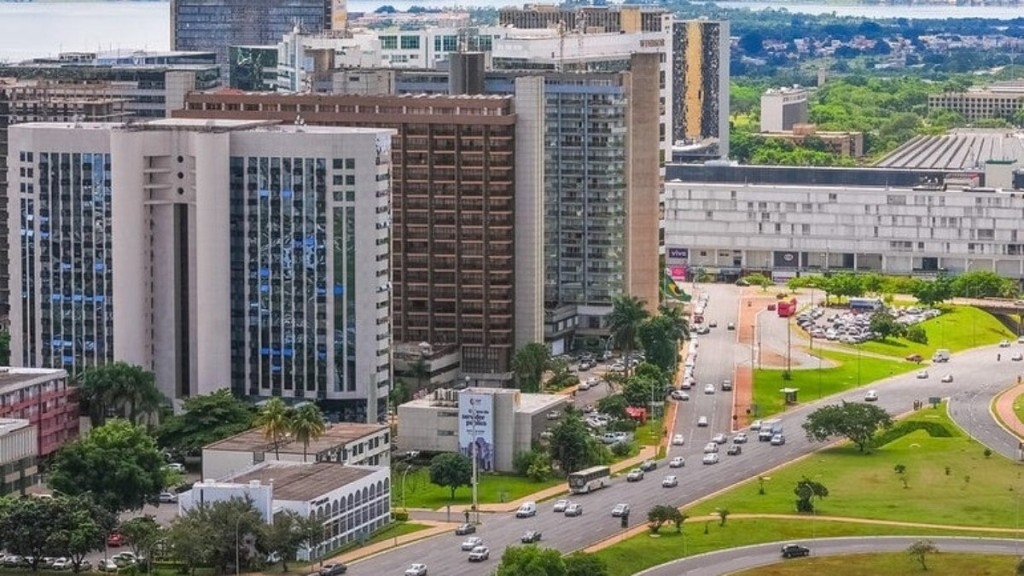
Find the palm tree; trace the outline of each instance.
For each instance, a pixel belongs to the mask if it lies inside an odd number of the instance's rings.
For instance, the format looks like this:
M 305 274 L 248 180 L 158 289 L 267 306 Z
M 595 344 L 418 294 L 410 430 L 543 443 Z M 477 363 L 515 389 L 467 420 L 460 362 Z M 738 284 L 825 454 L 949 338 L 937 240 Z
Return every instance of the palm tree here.
M 539 392 L 544 372 L 549 366 L 550 353 L 546 345 L 534 342 L 525 345 L 516 352 L 512 360 L 512 369 L 521 391 L 526 392 Z
M 671 306 L 666 306 L 662 305 L 659 310 L 660 315 L 670 320 L 672 328 L 671 332 L 668 336 L 677 341 L 686 340 L 690 338 L 690 329 L 688 321 L 681 313 L 679 308 Z
M 641 300 L 635 296 L 623 295 L 613 299 L 613 308 L 608 317 L 608 323 L 613 343 L 622 350 L 627 359 L 626 366 L 628 371 L 628 357 L 631 352 L 636 349 L 637 345 L 639 327 L 649 314 Z
M 275 452 L 275 457 L 279 460 L 279 443 L 281 438 L 286 436 L 291 430 L 291 412 L 289 408 L 280 397 L 271 397 L 258 412 L 255 423 L 263 430 L 265 439 L 273 443 Z
M 427 380 L 427 387 L 429 392 L 431 371 L 429 366 L 424 358 L 420 357 L 413 363 L 409 365 L 404 375 L 411 378 L 415 379 L 417 387 L 416 388 L 417 392 L 424 388 L 424 380 Z
M 290 423 L 290 430 L 294 438 L 303 443 L 303 462 L 306 462 L 307 450 L 310 442 L 316 440 L 322 436 L 326 429 L 321 411 L 315 404 L 305 404 L 296 411 Z
M 166 399 L 156 386 L 154 374 L 139 366 L 121 362 L 113 362 L 86 368 L 76 379 L 80 400 L 86 407 L 94 427 L 102 425 L 109 415 L 118 413 L 135 423 L 140 415 L 150 416 L 159 412 L 160 408 L 166 403 Z

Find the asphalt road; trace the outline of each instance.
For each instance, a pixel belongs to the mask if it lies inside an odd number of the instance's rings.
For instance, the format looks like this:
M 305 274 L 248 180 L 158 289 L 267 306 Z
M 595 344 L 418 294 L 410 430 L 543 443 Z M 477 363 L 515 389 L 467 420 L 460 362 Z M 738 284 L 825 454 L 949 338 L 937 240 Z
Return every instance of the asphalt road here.
M 637 576 L 716 576 L 780 562 L 801 562 L 802 559 L 782 560 L 780 552 L 781 542 L 723 550 L 682 559 L 640 572 Z M 823 556 L 889 552 L 902 552 L 921 537 L 871 537 L 819 539 L 800 543 L 811 549 L 812 556 Z M 931 536 L 926 538 L 932 541 L 941 552 L 966 552 L 990 554 L 1020 555 L 1022 544 L 1020 540 Z M 932 562 L 941 562 L 933 557 Z
M 821 406 L 842 400 L 862 401 L 868 386 L 800 406 L 779 415 L 788 439 L 784 446 L 773 447 L 754 438 L 744 446 L 741 456 L 720 455 L 719 465 L 700 465 L 703 445 L 717 432 L 729 432 L 732 422 L 731 395 L 718 389 L 722 379 L 733 377 L 733 366 L 749 360 L 750 347 L 737 344 L 735 331 L 725 330 L 726 323 L 736 319 L 737 305 L 734 286 L 704 286 L 711 294 L 705 318 L 718 320 L 719 326 L 700 338 L 696 372 L 698 385 L 691 391 L 691 401 L 681 403 L 673 432 L 686 435 L 685 447 L 672 446 L 667 456 L 684 455 L 686 467 L 670 471 L 665 460 L 641 482 L 631 484 L 616 478 L 608 488 L 573 498 L 584 507 L 583 517 L 566 518 L 551 511 L 551 503 L 541 503 L 536 518 L 516 519 L 512 513 L 482 515 L 478 534 L 493 553 L 489 561 L 471 565 L 459 546 L 463 538 L 450 534 L 428 539 L 352 564 L 349 575 L 401 575 L 412 562 L 426 563 L 432 576 L 488 574 L 494 570 L 505 546 L 518 544 L 523 531 L 536 528 L 544 534 L 542 545 L 569 552 L 621 533 L 619 519 L 611 517 L 610 510 L 619 502 L 631 504 L 633 525 L 642 521 L 647 509 L 657 504 L 681 506 L 761 474 L 821 447 L 808 441 L 799 427 L 807 414 Z M 915 401 L 927 401 L 929 397 L 952 397 L 952 412 L 956 421 L 997 451 L 1016 458 L 1016 443 L 1001 438 L 1010 436 L 995 424 L 987 412 L 987 401 L 998 391 L 1015 382 L 1024 365 L 1008 361 L 1008 350 L 1002 349 L 1003 362 L 996 362 L 997 349 L 993 347 L 954 355 L 949 363 L 928 367 L 929 379 L 916 379 L 916 371 L 872 384 L 879 396 L 877 404 L 895 416 L 910 411 Z M 661 488 L 660 480 L 670 472 L 680 476 L 678 488 Z M 709 416 L 710 426 L 698 429 L 695 422 L 700 415 Z M 703 384 L 710 382 L 716 385 L 716 393 L 704 395 Z M 947 372 L 955 377 L 952 383 L 940 383 L 940 377 Z

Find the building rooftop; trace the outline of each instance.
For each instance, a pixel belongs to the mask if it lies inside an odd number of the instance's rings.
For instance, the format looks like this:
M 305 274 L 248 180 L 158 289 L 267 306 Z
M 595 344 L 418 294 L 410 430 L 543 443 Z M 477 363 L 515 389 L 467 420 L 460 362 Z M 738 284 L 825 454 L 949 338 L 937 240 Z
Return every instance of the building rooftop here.
M 329 462 L 307 463 L 291 463 L 269 462 L 254 468 L 251 468 L 226 482 L 232 484 L 247 484 L 256 480 L 264 485 L 273 483 L 273 500 L 298 501 L 310 501 L 350 483 L 365 477 L 379 470 L 373 467 L 351 466 Z
M 567 396 L 551 394 L 522 393 L 518 390 L 505 388 L 471 387 L 462 390 L 446 389 L 438 389 L 426 397 L 412 400 L 402 405 L 411 407 L 426 408 L 448 408 L 457 407 L 459 394 L 464 391 L 481 394 L 504 395 L 514 394 L 518 396 L 517 412 L 534 413 L 545 410 L 567 400 Z
M 1003 129 L 958 129 L 946 134 L 934 136 L 918 136 L 898 148 L 875 163 L 874 167 L 916 169 L 957 170 L 982 169 L 988 161 L 1024 161 L 1024 133 Z
M 32 368 L 12 367 L 0 367 L 0 393 L 6 393 L 17 390 L 24 387 L 58 378 L 67 378 L 66 371 L 58 369 Z
M 22 419 L 10 419 L 4 418 L 0 420 L 0 436 L 2 436 L 30 426 L 30 421 Z
M 309 445 L 305 448 L 305 452 L 310 455 L 325 451 L 386 430 L 387 426 L 372 424 L 346 423 L 329 424 L 320 438 L 310 441 Z M 217 442 L 205 446 L 203 450 L 214 450 L 238 452 L 268 452 L 274 450 L 272 443 L 266 439 L 262 430 L 258 428 L 254 428 L 247 431 Z M 277 450 L 282 453 L 293 454 L 302 454 L 304 450 L 303 443 L 287 439 L 282 440 Z

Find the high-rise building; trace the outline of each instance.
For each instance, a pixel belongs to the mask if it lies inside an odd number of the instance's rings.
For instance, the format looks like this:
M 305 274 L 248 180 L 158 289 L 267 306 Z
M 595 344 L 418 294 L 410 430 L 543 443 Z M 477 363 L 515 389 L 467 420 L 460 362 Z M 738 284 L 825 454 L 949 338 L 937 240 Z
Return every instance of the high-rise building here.
M 231 387 L 237 395 L 257 399 L 275 396 L 318 402 L 326 413 L 351 422 L 383 419 L 390 382 L 390 223 L 391 130 L 278 125 L 269 122 L 173 119 L 134 124 L 28 123 L 10 127 L 9 180 L 15 193 L 9 199 L 12 291 L 23 296 L 12 304 L 12 362 L 17 365 L 63 368 L 70 372 L 113 360 L 127 361 L 154 371 L 159 389 L 174 399 Z
M 391 96 L 246 94 L 215 92 L 189 95 L 185 109 L 174 114 L 178 117 L 293 120 L 298 113 L 308 125 L 369 126 L 392 128 L 399 134 L 394 140 L 393 315 L 395 342 L 461 347 L 463 372 L 493 379 L 508 374 L 515 348 L 542 339 L 541 256 L 536 247 L 541 224 L 541 184 L 535 172 L 520 174 L 519 166 L 541 150 L 539 112 L 524 108 L 525 114 L 518 114 L 510 96 Z M 521 139 L 537 149 L 519 152 Z M 531 125 L 520 124 L 533 117 Z
M 761 97 L 760 118 L 760 132 L 780 132 L 793 130 L 794 125 L 808 123 L 808 94 L 807 90 L 798 86 L 767 90 Z
M 671 78 L 674 85 L 672 138 L 677 147 L 701 147 L 709 157 L 727 157 L 729 152 L 729 66 L 730 46 L 729 25 L 727 21 L 693 20 L 673 23 L 673 61 Z
M 222 66 L 222 74 L 227 76 L 228 47 L 244 45 L 275 45 L 296 26 L 310 32 L 319 32 L 332 29 L 335 4 L 344 12 L 345 3 L 341 0 L 170 0 L 170 28 L 171 45 L 174 50 L 211 51 L 217 54 L 217 63 Z M 338 25 L 345 26 L 345 18 L 339 16 Z

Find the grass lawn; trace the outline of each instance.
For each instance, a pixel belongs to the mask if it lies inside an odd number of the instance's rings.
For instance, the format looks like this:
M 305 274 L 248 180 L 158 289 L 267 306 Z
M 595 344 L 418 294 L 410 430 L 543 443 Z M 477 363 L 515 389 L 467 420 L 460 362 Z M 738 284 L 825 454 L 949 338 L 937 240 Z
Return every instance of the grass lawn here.
M 1024 395 L 1018 397 L 1014 400 L 1013 409 L 1014 413 L 1019 421 L 1024 422 Z
M 719 550 L 754 544 L 789 540 L 798 541 L 816 537 L 887 535 L 919 535 L 923 536 L 956 535 L 953 531 L 893 526 L 873 526 L 823 520 L 819 518 L 815 521 L 803 520 L 729 519 L 723 527 L 716 521 L 684 524 L 682 535 L 676 533 L 673 526 L 663 527 L 659 537 L 653 537 L 646 533 L 626 539 L 619 543 L 594 553 L 608 564 L 610 576 L 628 576 L 651 567 L 683 557 Z M 857 574 L 899 574 L 907 571 L 876 571 Z M 1006 534 L 990 534 L 972 533 L 972 536 L 1008 537 Z M 812 570 L 801 574 L 823 574 L 828 572 Z M 933 555 L 931 564 L 940 564 Z M 804 564 L 805 560 L 798 560 L 793 564 Z
M 413 522 L 395 522 L 379 531 L 361 545 L 366 546 L 385 541 L 392 540 L 400 536 L 417 532 L 429 528 L 430 526 Z M 355 549 L 361 546 L 358 542 L 350 542 L 335 550 L 328 552 L 324 557 L 329 557 Z M 292 567 L 290 563 L 289 568 Z
M 660 441 L 662 437 L 663 427 L 663 420 L 659 419 L 651 419 L 645 424 L 637 428 L 635 432 L 635 436 L 637 443 L 641 446 L 657 445 Z
M 420 508 L 441 509 L 450 503 L 454 505 L 472 503 L 472 492 L 470 487 L 461 487 L 456 490 L 454 501 L 449 501 L 450 491 L 447 487 L 443 487 L 432 484 L 429 479 L 429 470 L 425 467 L 406 474 L 404 484 L 404 508 Z M 481 504 L 508 502 L 564 482 L 564 480 L 554 479 L 538 483 L 522 477 L 501 474 L 479 473 L 478 497 Z M 396 472 L 392 500 L 394 506 L 402 508 L 402 473 Z
M 860 345 L 864 351 L 902 358 L 915 353 L 929 359 L 936 349 L 945 348 L 955 352 L 975 347 L 995 344 L 1004 339 L 1014 340 L 1016 336 L 994 316 L 980 309 L 969 306 L 943 306 L 944 313 L 940 316 L 921 323 L 928 337 L 928 344 L 917 344 L 902 338 L 891 338 L 883 342 L 870 341 Z M 851 345 L 843 345 L 851 349 L 856 348 Z
M 872 357 L 816 349 L 814 353 L 840 364 L 831 368 L 791 370 L 791 380 L 783 380 L 784 371 L 776 369 L 758 369 L 754 371 L 754 386 L 753 401 L 756 406 L 754 417 L 762 418 L 782 412 L 784 408 L 783 399 L 778 390 L 788 387 L 799 388 L 799 398 L 807 401 L 814 400 L 894 375 L 911 371 L 919 368 L 916 364 L 907 362 L 902 359 L 890 361 Z
M 922 429 L 915 430 L 868 454 L 859 453 L 855 447 L 846 444 L 820 452 L 773 472 L 764 483 L 765 495 L 759 494 L 759 482 L 754 478 L 685 511 L 692 516 L 710 514 L 717 508 L 724 508 L 733 513 L 794 513 L 794 489 L 797 481 L 806 476 L 828 487 L 829 495 L 816 504 L 818 518 L 832 515 L 884 520 L 984 527 L 1015 528 L 1021 526 L 1019 512 L 1024 499 L 1024 467 L 998 455 L 984 456 L 985 448 L 962 432 L 947 416 L 944 404 L 937 409 L 925 408 L 908 418 L 905 422 L 932 422 L 945 429 L 952 437 L 934 437 Z M 907 489 L 893 470 L 898 463 L 906 467 Z
M 904 574 L 921 572 L 920 564 L 905 552 L 898 553 L 867 554 L 827 557 L 812 557 L 795 562 L 785 562 L 734 573 L 733 576 L 805 576 L 811 574 L 828 574 L 832 576 L 874 576 L 880 574 Z M 939 545 L 941 555 L 926 555 L 927 574 L 934 576 L 987 576 L 995 574 L 1015 574 L 1017 559 L 1010 555 L 995 555 L 942 553 Z

